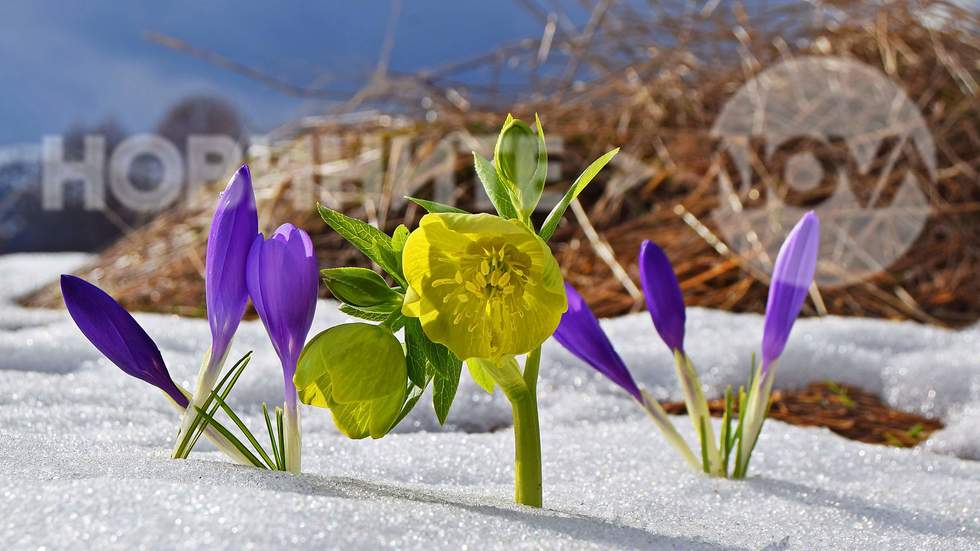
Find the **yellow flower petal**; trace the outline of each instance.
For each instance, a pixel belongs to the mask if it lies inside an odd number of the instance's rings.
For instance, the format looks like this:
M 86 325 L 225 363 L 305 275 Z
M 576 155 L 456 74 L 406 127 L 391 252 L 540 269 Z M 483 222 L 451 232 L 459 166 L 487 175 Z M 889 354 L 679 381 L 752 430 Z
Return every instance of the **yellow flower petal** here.
M 445 345 L 460 358 L 496 358 L 527 353 L 538 346 L 554 332 L 567 305 L 560 270 L 546 243 L 520 222 L 486 214 L 439 213 L 423 216 L 418 229 L 409 236 L 403 254 L 404 273 L 410 286 L 402 313 L 419 319 L 428 338 Z

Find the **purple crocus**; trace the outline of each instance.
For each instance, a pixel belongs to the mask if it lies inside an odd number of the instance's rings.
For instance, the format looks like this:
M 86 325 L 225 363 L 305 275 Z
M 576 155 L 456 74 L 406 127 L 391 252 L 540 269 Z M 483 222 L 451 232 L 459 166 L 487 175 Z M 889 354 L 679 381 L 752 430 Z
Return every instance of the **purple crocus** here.
M 97 287 L 76 276 L 61 275 L 61 286 L 63 297 L 70 316 L 87 339 L 114 364 L 126 373 L 159 388 L 181 407 L 186 408 L 189 403 L 188 399 L 179 389 L 169 373 L 156 344 L 130 314 L 109 295 Z
M 307 233 L 288 223 L 279 227 L 269 239 L 265 239 L 260 235 L 255 238 L 248 257 L 246 282 L 249 293 L 283 366 L 287 389 L 294 389 L 292 380 L 298 358 L 312 323 L 317 298 L 318 266 L 312 242 Z M 295 401 L 295 391 L 291 397 Z
M 782 245 L 776 259 L 767 301 L 762 346 L 762 374 L 766 373 L 769 367 L 783 352 L 794 323 L 801 309 L 813 280 L 816 267 L 819 248 L 819 218 L 811 211 L 806 213 L 791 231 Z
M 642 394 L 625 364 L 600 326 L 596 318 L 583 298 L 567 281 L 565 285 L 568 307 L 567 311 L 563 314 L 558 327 L 554 334 L 554 338 L 571 353 L 588 364 L 625 390 L 638 401 L 643 402 Z
M 268 240 L 259 235 L 255 239 L 248 256 L 246 279 L 248 291 L 282 364 L 284 381 L 285 445 L 284 451 L 287 471 L 300 473 L 301 442 L 296 390 L 293 381 L 298 359 L 311 326 L 316 304 L 318 280 L 318 265 L 312 242 L 307 233 L 287 223 L 279 227 Z
M 220 363 L 247 307 L 248 295 L 245 274 L 247 257 L 258 232 L 257 214 L 250 173 L 247 165 L 243 165 L 233 176 L 219 199 L 212 221 L 207 244 L 205 267 L 205 277 L 207 314 L 212 336 L 212 363 Z
M 645 240 L 641 246 L 639 257 L 639 272 L 646 304 L 657 332 L 672 352 L 684 352 L 684 340 L 686 316 L 683 296 L 677 279 L 669 260 L 663 250 L 649 240 Z

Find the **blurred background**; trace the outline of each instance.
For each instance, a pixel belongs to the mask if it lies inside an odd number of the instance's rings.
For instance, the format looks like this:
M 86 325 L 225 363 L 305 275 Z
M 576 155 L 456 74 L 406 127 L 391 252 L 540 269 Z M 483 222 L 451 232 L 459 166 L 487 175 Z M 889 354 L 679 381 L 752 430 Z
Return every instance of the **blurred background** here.
M 412 228 L 422 212 L 402 197 L 412 194 L 474 210 L 491 209 L 474 183 L 471 150 L 489 158 L 496 131 L 508 113 L 529 121 L 540 114 L 552 159 L 545 209 L 592 160 L 615 146 L 623 150 L 568 213 L 552 244 L 566 276 L 604 317 L 642 309 L 635 260 L 641 240 L 652 239 L 667 249 L 690 304 L 737 311 L 763 311 L 770 261 L 789 224 L 805 209 L 816 209 L 824 221 L 820 285 L 812 293 L 804 313 L 872 316 L 959 327 L 980 319 L 980 90 L 980 6 L 975 2 L 513 0 L 508 2 L 377 1 L 275 5 L 222 0 L 149 4 L 97 1 L 67 4 L 44 0 L 7 4 L 0 19 L 0 163 L 0 252 L 89 251 L 96 255 L 79 274 L 107 290 L 130 309 L 202 315 L 204 243 L 216 194 L 242 159 L 252 166 L 262 227 L 267 230 L 289 220 L 313 234 L 322 267 L 365 263 L 313 213 L 317 200 L 392 231 L 401 222 Z M 749 156 L 734 154 L 730 139 L 758 105 L 758 82 L 772 82 L 780 68 L 794 67 L 805 81 L 812 57 L 851 70 L 824 87 L 822 80 L 769 120 L 794 121 L 779 148 L 748 145 Z M 854 73 L 872 89 L 862 96 L 885 114 L 861 119 L 862 139 L 822 129 Z M 61 307 L 60 293 L 50 286 L 21 299 L 26 305 Z M 152 209 L 132 201 L 153 196 Z

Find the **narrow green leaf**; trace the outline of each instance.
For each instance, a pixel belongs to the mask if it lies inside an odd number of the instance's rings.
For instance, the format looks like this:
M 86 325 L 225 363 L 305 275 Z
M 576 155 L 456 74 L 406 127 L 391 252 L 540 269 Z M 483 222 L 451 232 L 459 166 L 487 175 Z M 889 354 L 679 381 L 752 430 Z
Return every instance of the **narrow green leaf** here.
M 546 241 L 550 239 L 556 230 L 560 221 L 568 207 L 611 159 L 619 152 L 619 147 L 608 152 L 591 163 L 575 181 L 562 198 L 549 214 L 539 232 L 540 237 Z
M 211 390 L 211 396 L 245 436 L 259 455 L 270 469 L 275 470 L 276 466 L 267 454 L 263 447 L 240 418 L 214 390 Z
M 214 419 L 213 416 L 200 407 L 196 407 L 197 412 L 231 443 L 256 467 L 262 469 L 266 468 L 248 449 L 242 442 L 229 431 Z
M 462 209 L 449 205 L 433 201 L 411 197 L 407 197 L 408 200 L 418 205 L 424 209 L 429 213 L 469 213 Z
M 281 457 L 281 453 L 278 447 L 278 439 L 273 427 L 268 410 L 267 405 L 264 401 L 262 404 L 262 409 L 269 436 L 272 450 L 276 465 L 276 470 L 285 470 L 285 466 Z
M 474 151 L 474 165 L 476 173 L 483 186 L 486 193 L 491 202 L 500 216 L 506 219 L 514 219 L 518 217 L 513 198 L 508 190 L 499 181 L 495 170 L 492 163 Z
M 699 427 L 702 461 L 703 470 L 706 474 L 710 473 L 710 466 L 708 450 L 708 446 L 706 428 L 706 421 L 704 417 L 701 417 L 699 421 Z
M 233 365 L 219 381 L 214 388 L 219 390 L 223 398 L 228 395 L 249 363 L 253 352 L 249 351 Z M 206 426 L 203 416 L 198 414 L 185 434 L 178 449 L 177 458 L 187 458 L 203 433 Z M 212 406 L 213 401 L 209 396 L 202 405 L 205 410 L 209 410 L 212 416 L 217 410 L 217 406 Z
M 726 387 L 724 395 L 725 399 L 725 403 L 719 440 L 719 449 L 721 450 L 723 471 L 727 477 L 731 444 L 731 418 L 733 411 L 732 389 L 730 385 Z
M 278 444 L 281 456 L 283 468 L 284 470 L 288 459 L 286 455 L 284 436 L 284 430 L 283 409 L 277 406 L 275 409 L 276 422 L 278 434 Z

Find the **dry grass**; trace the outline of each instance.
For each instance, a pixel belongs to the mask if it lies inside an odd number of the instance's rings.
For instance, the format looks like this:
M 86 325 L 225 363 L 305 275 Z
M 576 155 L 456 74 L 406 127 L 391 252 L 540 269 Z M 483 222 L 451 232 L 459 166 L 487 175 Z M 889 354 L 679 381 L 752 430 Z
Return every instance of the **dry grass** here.
M 638 245 L 651 238 L 665 248 L 678 273 L 688 304 L 738 311 L 763 311 L 767 286 L 765 273 L 715 239 L 717 228 L 709 215 L 718 205 L 717 173 L 725 167 L 708 132 L 723 103 L 745 82 L 775 62 L 803 55 L 834 55 L 868 63 L 899 83 L 923 114 L 938 148 L 937 182 L 925 191 L 933 212 L 913 248 L 880 274 L 857 284 L 822 290 L 805 312 L 907 319 L 957 327 L 980 319 L 980 112 L 977 91 L 980 73 L 980 17 L 943 2 L 897 2 L 876 10 L 851 0 L 827 5 L 818 19 L 805 4 L 752 12 L 714 2 L 692 13 L 687 2 L 651 2 L 651 13 L 637 13 L 625 3 L 587 1 L 593 16 L 583 29 L 563 26 L 561 14 L 550 13 L 535 2 L 525 1 L 529 16 L 541 19 L 542 36 L 502 47 L 499 51 L 420 74 L 396 74 L 382 66 L 368 86 L 329 117 L 291 125 L 282 132 L 290 137 L 252 166 L 264 229 L 288 220 L 312 232 L 323 267 L 364 262 L 314 215 L 311 198 L 297 205 L 292 196 L 303 182 L 312 182 L 315 192 L 337 181 L 353 192 L 367 173 L 350 169 L 350 161 L 376 155 L 377 162 L 364 169 L 386 169 L 381 191 L 365 203 L 331 197 L 352 215 L 369 219 L 390 230 L 400 222 L 412 226 L 420 214 L 415 207 L 396 204 L 405 176 L 389 168 L 431 157 L 443 137 L 455 131 L 465 145 L 470 137 L 493 132 L 508 109 L 523 118 L 539 112 L 549 135 L 563 138 L 563 149 L 557 156 L 564 176 L 576 174 L 591 160 L 616 145 L 636 163 L 628 191 L 608 184 L 610 171 L 580 198 L 591 227 L 571 213 L 554 238 L 554 249 L 568 279 L 579 288 L 600 315 L 608 316 L 643 308 L 635 289 Z M 213 187 L 197 197 L 195 207 L 168 213 L 109 248 L 80 275 L 104 287 L 131 309 L 199 315 L 203 312 L 203 261 L 206 235 L 215 191 Z M 427 175 L 453 173 L 458 182 L 470 184 L 474 175 L 465 153 Z M 62 303 L 56 287 L 49 287 L 25 299 L 29 305 L 50 306 Z M 527 80 L 521 91 L 510 91 L 496 76 L 518 70 Z M 456 188 L 456 203 L 473 208 L 475 196 L 470 185 Z M 481 82 L 461 84 L 469 74 L 490 74 Z M 554 185 L 559 192 L 570 184 L 568 177 Z

